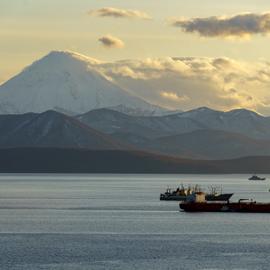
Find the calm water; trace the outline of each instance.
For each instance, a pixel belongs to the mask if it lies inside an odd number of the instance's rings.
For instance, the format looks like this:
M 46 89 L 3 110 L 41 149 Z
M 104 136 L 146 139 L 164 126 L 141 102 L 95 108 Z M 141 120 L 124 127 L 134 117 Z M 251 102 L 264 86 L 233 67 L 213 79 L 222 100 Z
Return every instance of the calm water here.
M 175 187 L 182 183 L 199 184 L 204 187 L 216 184 L 223 185 L 223 192 L 234 192 L 234 200 L 241 198 L 252 198 L 258 201 L 270 201 L 270 181 L 255 182 L 247 180 L 248 175 L 80 175 L 0 175 L 0 269 L 28 269 L 81 269 L 185 269 L 270 269 L 270 214 L 205 213 L 181 213 L 177 202 L 159 202 L 159 195 L 168 185 Z

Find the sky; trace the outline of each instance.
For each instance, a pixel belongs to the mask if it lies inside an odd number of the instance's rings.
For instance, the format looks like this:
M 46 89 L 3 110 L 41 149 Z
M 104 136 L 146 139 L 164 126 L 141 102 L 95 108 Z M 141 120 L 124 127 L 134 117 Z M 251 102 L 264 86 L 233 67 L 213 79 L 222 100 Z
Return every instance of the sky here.
M 269 48 L 270 38 L 270 3 L 266 0 L 228 0 L 224 1 L 208 0 L 201 1 L 197 0 L 138 0 L 134 1 L 116 0 L 0 0 L 0 7 L 0 60 L 0 82 L 4 82 L 19 72 L 26 66 L 53 50 L 71 50 L 110 63 L 106 66 L 97 67 L 117 81 L 149 101 L 175 109 L 180 108 L 189 109 L 193 107 L 206 105 L 221 109 L 229 109 L 237 107 L 246 107 L 269 115 L 268 105 L 270 98 L 269 88 L 270 84 L 270 52 Z M 118 60 L 130 59 L 120 66 Z M 148 88 L 148 92 L 144 94 L 141 88 Z M 152 74 L 160 70 L 159 76 Z

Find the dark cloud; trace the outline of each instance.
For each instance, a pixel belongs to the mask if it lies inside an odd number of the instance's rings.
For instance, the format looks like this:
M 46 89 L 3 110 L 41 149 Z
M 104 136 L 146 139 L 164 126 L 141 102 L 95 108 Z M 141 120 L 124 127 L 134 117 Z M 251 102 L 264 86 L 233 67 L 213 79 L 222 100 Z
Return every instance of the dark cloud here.
M 257 14 L 253 13 L 246 13 L 244 14 L 239 14 L 234 16 L 228 17 L 216 17 L 218 16 L 204 18 L 200 18 L 182 19 L 176 20 L 171 24 L 176 27 L 180 27 L 184 32 L 191 33 L 197 33 L 201 36 L 206 37 L 234 37 L 243 38 L 251 35 L 258 34 L 266 34 L 270 32 L 270 13 Z

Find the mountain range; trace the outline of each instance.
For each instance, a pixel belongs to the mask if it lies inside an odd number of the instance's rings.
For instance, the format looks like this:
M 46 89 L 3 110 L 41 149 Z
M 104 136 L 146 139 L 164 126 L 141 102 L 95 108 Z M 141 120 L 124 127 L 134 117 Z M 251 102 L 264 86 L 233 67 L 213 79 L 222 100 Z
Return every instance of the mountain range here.
M 24 70 L 16 76 L 0 86 L 0 149 L 40 149 L 48 148 L 62 150 L 67 149 L 91 151 L 91 156 L 98 151 L 112 151 L 117 159 L 120 150 L 124 153 L 144 153 L 149 159 L 164 156 L 163 160 L 185 159 L 196 160 L 220 160 L 240 158 L 250 156 L 270 156 L 270 118 L 245 109 L 238 109 L 226 112 L 214 110 L 204 107 L 184 112 L 180 110 L 172 111 L 153 105 L 130 93 L 99 72 L 92 68 L 91 61 L 97 61 L 74 53 L 53 51 Z
M 140 117 L 126 115 L 106 109 L 98 110 L 94 110 L 82 115 L 77 116 L 77 119 L 97 129 L 106 133 L 122 132 L 129 133 L 136 133 L 141 136 L 147 137 L 149 136 L 158 138 L 159 137 L 181 134 L 203 129 L 220 130 L 235 133 L 239 133 L 250 138 L 266 140 L 270 138 L 270 118 L 258 114 L 252 111 L 241 109 L 234 110 L 227 112 L 217 111 L 204 107 L 185 112 L 154 117 Z
M 209 115 L 210 109 L 198 109 L 201 113 L 192 119 L 183 115 L 190 115 L 190 112 L 172 115 L 155 117 L 137 117 L 128 115 L 108 109 L 100 109 L 73 117 L 54 111 L 48 111 L 41 113 L 31 113 L 15 115 L 0 115 L 0 148 L 42 147 L 65 148 L 84 148 L 90 150 L 135 150 L 181 158 L 208 160 L 237 158 L 247 156 L 265 156 L 270 155 L 270 142 L 268 135 L 267 123 L 269 124 L 270 118 L 257 116 L 260 121 L 255 122 L 260 133 L 253 134 L 252 124 L 256 115 L 248 111 L 223 113 L 212 110 L 213 114 L 223 114 L 225 119 L 227 113 L 234 125 L 230 126 L 226 120 L 224 125 L 220 125 L 218 130 L 215 121 L 213 127 L 210 120 L 205 126 L 204 111 Z M 242 115 L 238 126 L 243 122 L 243 114 L 246 114 L 246 129 L 240 129 L 235 132 L 238 112 Z M 250 125 L 250 133 L 248 127 Z
M 212 110 L 208 108 L 199 108 L 199 109 L 181 113 L 157 117 L 136 117 L 123 114 L 106 109 L 95 110 L 85 114 L 77 116 L 77 119 L 93 128 L 105 133 L 120 141 L 124 142 L 142 150 L 179 157 L 198 159 L 222 159 L 233 158 L 256 155 L 270 155 L 270 118 L 262 116 L 251 111 L 245 110 L 235 110 L 227 112 L 223 112 Z

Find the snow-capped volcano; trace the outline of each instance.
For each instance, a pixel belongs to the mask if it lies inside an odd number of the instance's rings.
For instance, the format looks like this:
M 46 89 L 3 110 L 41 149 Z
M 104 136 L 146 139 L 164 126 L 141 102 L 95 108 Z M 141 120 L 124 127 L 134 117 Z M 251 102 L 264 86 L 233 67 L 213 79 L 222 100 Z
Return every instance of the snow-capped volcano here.
M 135 96 L 111 81 L 94 69 L 91 65 L 95 60 L 75 53 L 63 51 L 53 51 L 44 57 L 25 69 L 19 74 L 0 86 L 0 114 L 18 114 L 30 112 L 40 113 L 49 110 L 56 110 L 71 114 L 80 114 L 94 109 L 108 107 L 115 107 L 122 105 L 141 111 L 150 111 L 154 112 L 160 108 L 150 104 Z

